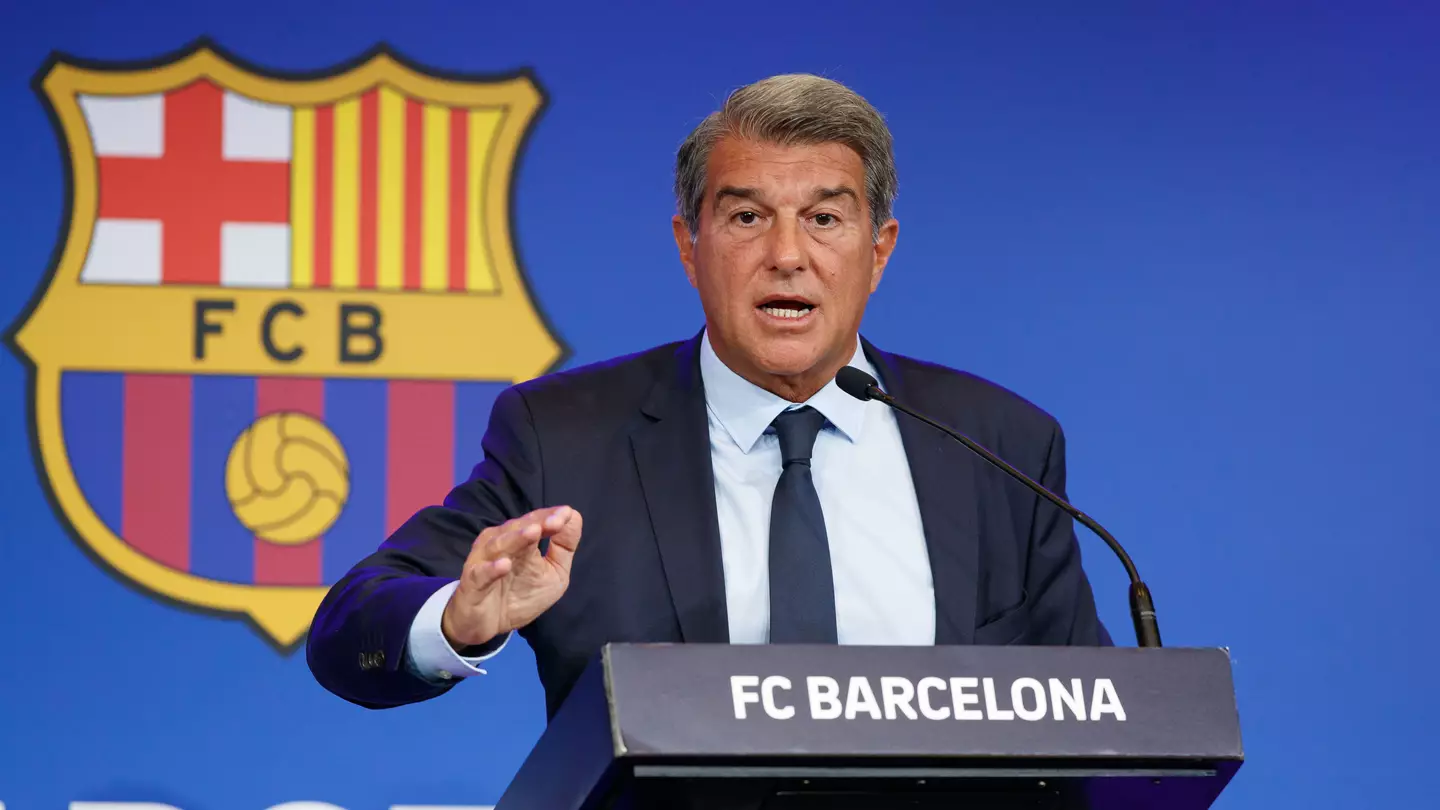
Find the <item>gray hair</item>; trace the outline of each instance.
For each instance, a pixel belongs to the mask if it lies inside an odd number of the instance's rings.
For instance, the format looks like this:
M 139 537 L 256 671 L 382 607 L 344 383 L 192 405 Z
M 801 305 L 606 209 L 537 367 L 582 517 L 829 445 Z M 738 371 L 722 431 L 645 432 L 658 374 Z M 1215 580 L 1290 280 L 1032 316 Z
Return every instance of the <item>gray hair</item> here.
M 674 188 L 678 209 L 693 239 L 697 232 L 705 188 L 708 159 L 716 142 L 725 135 L 783 145 L 842 144 L 854 150 L 862 160 L 865 179 L 865 192 L 872 219 L 872 239 L 878 239 L 880 226 L 889 220 L 898 188 L 892 136 L 879 112 L 858 94 L 836 81 L 808 74 L 791 74 L 774 76 L 737 89 L 727 97 L 720 109 L 706 117 L 689 135 L 677 152 Z

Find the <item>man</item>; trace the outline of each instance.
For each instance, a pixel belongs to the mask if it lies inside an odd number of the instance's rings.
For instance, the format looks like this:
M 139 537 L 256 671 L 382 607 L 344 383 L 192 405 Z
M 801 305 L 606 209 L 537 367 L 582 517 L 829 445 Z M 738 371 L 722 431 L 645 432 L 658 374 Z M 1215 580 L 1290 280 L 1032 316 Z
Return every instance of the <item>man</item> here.
M 443 503 L 419 512 L 333 587 L 320 607 L 309 638 L 308 659 L 316 678 L 333 693 L 367 707 L 393 706 L 435 697 L 471 675 L 518 631 L 532 646 L 552 717 L 581 671 L 606 642 L 929 644 L 1109 644 L 1096 612 L 1069 518 L 933 429 L 839 392 L 833 377 L 847 363 L 873 373 L 887 391 L 969 434 L 1057 493 L 1065 489 L 1064 440 L 1055 420 L 1015 395 L 973 376 L 881 351 L 859 337 L 862 315 L 896 245 L 899 224 L 890 215 L 897 184 L 890 135 L 878 112 L 848 88 L 812 75 L 776 76 L 738 90 L 691 134 L 677 154 L 673 231 L 681 262 L 702 303 L 706 328 L 693 339 L 511 387 L 494 404 L 481 464 Z

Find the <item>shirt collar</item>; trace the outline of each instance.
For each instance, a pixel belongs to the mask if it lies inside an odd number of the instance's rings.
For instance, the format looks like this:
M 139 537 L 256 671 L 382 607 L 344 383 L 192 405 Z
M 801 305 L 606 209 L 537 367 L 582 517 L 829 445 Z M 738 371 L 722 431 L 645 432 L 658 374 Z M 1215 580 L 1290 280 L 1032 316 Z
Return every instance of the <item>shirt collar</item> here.
M 702 338 L 700 369 L 708 409 L 742 451 L 749 454 L 776 416 L 788 408 L 799 406 L 749 382 L 725 365 L 715 353 L 709 339 L 707 330 Z M 858 442 L 865 420 L 866 403 L 842 392 L 833 380 L 804 403 L 820 411 L 839 432 L 852 442 Z M 866 357 L 857 338 L 856 351 L 849 364 L 875 376 L 875 370 Z

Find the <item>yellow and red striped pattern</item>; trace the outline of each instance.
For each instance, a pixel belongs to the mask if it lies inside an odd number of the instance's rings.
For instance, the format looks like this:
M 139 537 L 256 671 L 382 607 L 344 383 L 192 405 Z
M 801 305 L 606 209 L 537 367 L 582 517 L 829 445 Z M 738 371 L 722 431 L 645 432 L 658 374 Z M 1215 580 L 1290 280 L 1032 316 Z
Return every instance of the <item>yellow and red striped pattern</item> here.
M 298 288 L 402 290 L 441 292 L 496 292 L 499 286 L 484 233 L 486 173 L 504 112 L 501 108 L 466 109 L 428 103 L 386 86 L 328 105 L 294 109 L 291 199 L 291 286 Z

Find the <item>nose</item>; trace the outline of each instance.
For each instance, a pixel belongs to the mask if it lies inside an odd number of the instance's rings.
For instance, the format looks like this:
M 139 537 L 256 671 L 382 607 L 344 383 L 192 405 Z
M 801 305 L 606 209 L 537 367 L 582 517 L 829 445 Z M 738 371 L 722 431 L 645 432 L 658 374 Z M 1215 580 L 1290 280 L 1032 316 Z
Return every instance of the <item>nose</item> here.
M 768 231 L 770 265 L 772 270 L 783 273 L 791 273 L 803 271 L 807 265 L 807 258 L 803 244 L 803 233 L 798 220 L 788 217 L 777 217 L 776 224 Z

